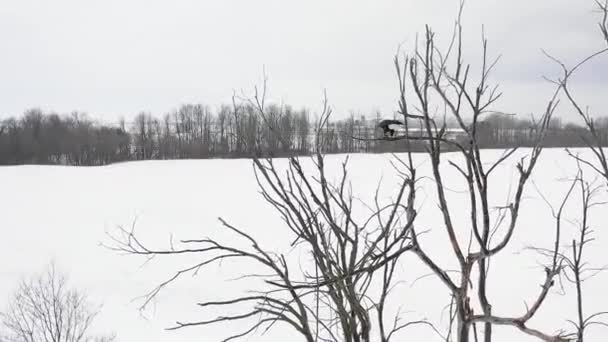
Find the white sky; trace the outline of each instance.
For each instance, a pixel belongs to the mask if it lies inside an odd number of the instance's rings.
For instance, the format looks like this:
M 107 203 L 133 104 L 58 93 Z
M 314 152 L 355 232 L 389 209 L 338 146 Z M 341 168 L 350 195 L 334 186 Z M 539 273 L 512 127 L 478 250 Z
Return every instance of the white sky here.
M 317 110 L 325 87 L 337 116 L 344 116 L 351 110 L 365 114 L 377 109 L 388 114 L 396 108 L 396 90 L 392 59 L 400 43 L 406 51 L 428 22 L 446 41 L 450 35 L 457 4 L 457 0 L 213 0 L 100 0 L 0 0 L 0 117 L 21 114 L 26 108 L 39 107 L 64 113 L 79 109 L 105 121 L 115 121 L 119 116 L 132 117 L 143 109 L 159 116 L 186 102 L 201 102 L 214 106 L 230 101 L 233 90 L 249 92 L 260 81 L 263 67 L 267 72 L 272 99 Z M 478 53 L 482 23 L 490 40 L 491 55 L 503 54 L 503 59 L 495 74 L 505 94 L 496 109 L 524 114 L 541 111 L 552 88 L 540 76 L 554 74 L 557 70 L 539 51 L 543 48 L 572 64 L 579 58 L 602 47 L 596 24 L 598 19 L 593 0 L 468 0 L 464 20 L 468 55 Z M 605 108 L 608 91 L 608 55 L 585 67 L 576 79 L 577 94 L 598 112 Z

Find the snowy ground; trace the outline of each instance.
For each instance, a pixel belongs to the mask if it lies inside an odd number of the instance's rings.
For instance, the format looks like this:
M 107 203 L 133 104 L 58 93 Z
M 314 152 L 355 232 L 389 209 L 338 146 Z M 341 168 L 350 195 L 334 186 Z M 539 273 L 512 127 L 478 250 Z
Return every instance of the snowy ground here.
M 250 160 L 202 160 L 198 161 L 156 161 L 127 163 L 100 167 L 18 166 L 0 168 L 0 308 L 5 306 L 8 296 L 20 278 L 41 270 L 52 260 L 69 275 L 75 285 L 87 290 L 93 300 L 104 305 L 95 327 L 101 331 L 116 331 L 119 341 L 216 341 L 236 327 L 230 325 L 172 331 L 164 331 L 177 320 L 213 318 L 212 313 L 196 308 L 196 302 L 212 299 L 225 299 L 245 285 L 223 280 L 240 275 L 244 270 L 233 264 L 209 268 L 195 277 L 185 277 L 161 293 L 154 305 L 145 312 L 138 312 L 139 297 L 168 276 L 180 265 L 170 260 L 156 259 L 146 264 L 140 257 L 119 255 L 104 248 L 99 243 L 108 242 L 106 232 L 114 232 L 117 225 L 131 225 L 136 218 L 137 232 L 154 246 L 166 246 L 172 233 L 174 239 L 223 235 L 217 216 L 221 217 L 253 234 L 268 249 L 283 249 L 290 238 L 280 221 L 258 193 Z M 544 276 L 539 256 L 524 249 L 531 244 L 550 247 L 554 225 L 550 210 L 538 193 L 537 188 L 556 206 L 569 185 L 564 179 L 575 175 L 575 164 L 561 149 L 544 151 L 538 166 L 526 193 L 519 227 L 510 247 L 492 262 L 490 296 L 496 315 L 520 315 L 536 295 Z M 417 278 L 429 272 L 413 258 L 404 258 L 401 272 L 403 283 L 393 293 L 394 302 L 403 305 L 404 319 L 426 317 L 440 326 L 446 315 L 441 310 L 450 302 L 446 289 L 433 277 Z M 385 200 L 396 193 L 390 189 L 398 182 L 388 154 L 376 155 L 355 154 L 350 157 L 350 172 L 355 192 L 365 200 L 370 198 L 381 177 L 383 185 L 381 195 Z M 418 198 L 421 213 L 417 224 L 431 230 L 422 240 L 429 253 L 448 266 L 454 265 L 439 219 L 431 179 L 425 179 Z M 550 332 L 567 326 L 566 320 L 573 317 L 572 288 L 569 296 L 562 295 L 558 285 L 530 325 Z M 604 228 L 608 214 L 607 207 L 597 207 L 592 213 L 591 221 L 597 240 L 589 250 L 588 257 L 595 266 L 607 265 L 608 232 Z M 458 217 L 456 225 L 466 230 L 468 210 L 464 185 L 454 169 L 445 166 L 452 208 Z M 511 157 L 508 166 L 497 171 L 493 178 L 491 200 L 494 205 L 503 205 L 516 184 L 512 166 L 519 157 Z M 608 300 L 603 291 L 608 283 L 608 274 L 601 274 L 585 284 L 588 312 L 608 310 Z M 496 341 L 533 341 L 511 328 L 496 328 Z M 404 333 L 413 341 L 434 341 L 439 339 L 426 328 L 415 328 Z M 252 341 L 285 341 L 284 329 L 262 336 L 252 337 Z M 344 155 L 327 156 L 327 165 L 335 176 Z M 420 175 L 429 175 L 429 166 L 424 155 L 416 157 Z M 574 197 L 566 217 L 574 221 L 580 200 Z M 485 151 L 484 157 L 489 163 L 499 157 L 502 151 Z M 572 239 L 575 228 L 568 225 L 564 241 Z M 608 332 L 599 328 L 596 337 Z M 455 154 L 444 157 L 458 159 Z

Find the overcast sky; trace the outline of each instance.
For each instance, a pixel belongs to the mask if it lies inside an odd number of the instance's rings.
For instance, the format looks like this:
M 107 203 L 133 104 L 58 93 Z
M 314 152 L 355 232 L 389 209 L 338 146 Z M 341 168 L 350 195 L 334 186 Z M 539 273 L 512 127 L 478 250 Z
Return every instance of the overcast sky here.
M 122 116 L 129 118 L 143 110 L 159 115 L 174 109 L 182 103 L 201 102 L 213 106 L 230 101 L 233 90 L 249 92 L 260 79 L 265 66 L 272 99 L 317 110 L 325 88 L 338 117 L 350 112 L 367 113 L 377 109 L 389 114 L 395 109 L 396 91 L 392 59 L 399 45 L 406 51 L 428 22 L 445 41 L 449 37 L 457 7 L 457 0 L 170 0 L 110 0 L 98 1 L 76 0 L 0 0 L 0 117 L 20 114 L 27 108 L 35 107 L 65 113 L 76 110 L 89 112 L 95 118 L 111 122 Z M 504 55 L 495 75 L 505 94 L 495 109 L 526 114 L 542 110 L 551 87 L 540 77 L 553 74 L 557 69 L 539 52 L 543 48 L 571 63 L 602 46 L 596 24 L 593 0 L 468 0 L 464 20 L 468 55 L 478 54 L 482 23 L 490 42 L 491 55 Z M 606 107 L 608 88 L 608 56 L 589 64 L 576 78 L 576 92 L 598 112 Z

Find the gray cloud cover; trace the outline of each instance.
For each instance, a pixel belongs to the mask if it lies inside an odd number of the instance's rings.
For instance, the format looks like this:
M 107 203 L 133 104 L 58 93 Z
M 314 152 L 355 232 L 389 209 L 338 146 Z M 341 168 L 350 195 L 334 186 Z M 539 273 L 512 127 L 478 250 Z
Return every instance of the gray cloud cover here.
M 457 0 L 347 0 L 316 0 L 302 1 L 280 0 L 175 0 L 171 1 L 131 0 L 84 1 L 80 0 L 5 0 L 0 7 L 0 117 L 19 114 L 27 108 L 35 107 L 62 112 L 81 110 L 110 122 L 122 115 L 128 118 L 144 109 L 160 115 L 185 102 L 203 102 L 213 105 L 230 101 L 233 89 L 250 90 L 260 79 L 263 65 L 266 69 L 273 99 L 317 109 L 325 87 L 338 117 L 352 110 L 363 113 L 377 109 L 389 113 L 395 108 L 395 81 L 391 60 L 399 45 L 407 50 L 428 22 L 445 40 L 449 38 L 457 6 Z M 464 15 L 467 55 L 474 56 L 479 50 L 481 24 L 485 25 L 492 55 L 502 54 L 502 61 L 495 74 L 506 94 L 497 106 L 502 110 L 524 114 L 541 110 L 552 87 L 540 78 L 558 71 L 539 51 L 543 48 L 571 63 L 602 46 L 595 22 L 597 18 L 592 0 L 468 0 Z M 608 85 L 608 58 L 604 57 L 586 67 L 576 78 L 577 94 L 599 112 L 605 108 Z

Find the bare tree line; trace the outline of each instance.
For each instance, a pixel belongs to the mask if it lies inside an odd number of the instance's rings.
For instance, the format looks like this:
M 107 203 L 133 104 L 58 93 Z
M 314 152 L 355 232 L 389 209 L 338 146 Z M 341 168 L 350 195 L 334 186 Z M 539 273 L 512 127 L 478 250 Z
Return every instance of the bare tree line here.
M 98 123 L 85 114 L 76 112 L 69 115 L 59 115 L 55 113 L 45 113 L 38 109 L 27 110 L 21 118 L 9 118 L 0 122 L 0 165 L 32 164 L 89 165 L 103 165 L 122 161 L 164 159 L 244 158 L 259 153 L 275 156 L 308 155 L 314 152 L 315 116 L 305 109 L 295 110 L 291 106 L 266 105 L 268 119 L 277 125 L 277 131 L 270 131 L 252 104 L 234 99 L 233 105 L 222 105 L 216 112 L 201 104 L 187 104 L 159 119 L 149 113 L 139 113 L 130 124 L 122 120 L 117 125 Z M 404 144 L 383 139 L 381 133 L 375 126 L 380 117 L 380 112 L 373 116 L 356 116 L 352 114 L 345 119 L 329 122 L 319 134 L 323 135 L 323 148 L 325 153 L 386 152 L 404 152 Z M 487 114 L 478 125 L 478 143 L 481 148 L 507 148 L 517 146 L 530 147 L 534 145 L 534 122 L 532 118 L 521 118 L 500 113 Z M 591 139 L 601 146 L 608 144 L 608 118 L 595 117 L 591 130 L 588 124 L 563 123 L 554 118 L 547 130 L 543 145 L 550 147 L 585 147 Z M 426 143 L 414 142 L 407 148 L 420 152 L 425 151 Z M 446 124 L 448 128 L 460 128 L 459 123 L 450 118 Z M 283 141 L 277 137 L 279 133 L 283 136 Z M 454 146 L 446 146 L 448 151 Z

